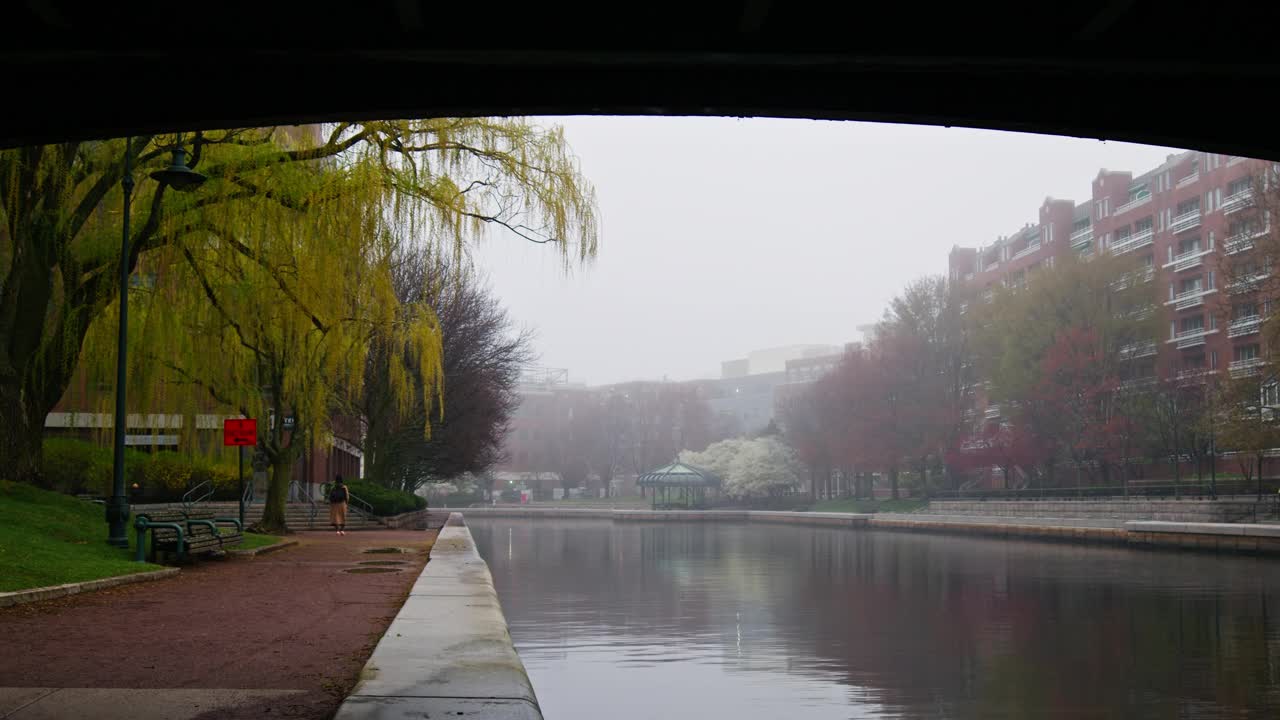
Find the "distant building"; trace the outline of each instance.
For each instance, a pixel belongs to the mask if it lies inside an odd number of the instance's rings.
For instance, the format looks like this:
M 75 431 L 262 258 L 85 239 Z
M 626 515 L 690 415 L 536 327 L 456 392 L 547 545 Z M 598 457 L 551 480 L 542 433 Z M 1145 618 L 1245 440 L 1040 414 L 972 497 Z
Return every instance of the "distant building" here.
M 722 379 L 729 379 L 769 373 L 784 373 L 788 360 L 823 356 L 837 353 L 841 350 L 836 346 L 824 344 L 800 344 L 755 350 L 743 358 L 722 362 Z
M 774 397 L 775 389 L 786 382 L 786 372 L 770 372 L 754 374 L 737 378 L 727 378 L 697 382 L 705 393 L 714 419 L 722 430 L 720 434 L 740 434 L 756 432 L 768 426 L 775 418 L 775 406 Z
M 742 358 L 728 361 L 721 362 L 721 378 L 727 379 L 744 377 L 749 374 L 749 360 L 746 358 Z

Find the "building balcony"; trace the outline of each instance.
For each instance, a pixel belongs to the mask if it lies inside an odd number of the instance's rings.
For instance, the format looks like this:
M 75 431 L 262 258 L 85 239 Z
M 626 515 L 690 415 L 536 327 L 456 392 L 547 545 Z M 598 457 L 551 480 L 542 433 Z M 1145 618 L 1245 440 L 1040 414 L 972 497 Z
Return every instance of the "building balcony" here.
M 1199 177 L 1198 172 L 1194 172 L 1176 181 L 1176 187 L 1181 188 L 1193 185 L 1199 181 Z
M 1121 358 L 1127 360 L 1138 359 L 1153 356 L 1157 354 L 1156 343 L 1153 341 L 1131 343 L 1120 347 L 1119 352 Z
M 1175 344 L 1177 349 L 1185 349 L 1204 345 L 1206 341 L 1207 336 L 1217 333 L 1218 329 L 1214 329 L 1196 328 L 1198 329 L 1184 331 L 1177 334 L 1169 342 Z
M 1030 245 L 1013 255 L 1010 259 L 1010 261 L 1015 261 L 1028 256 L 1038 251 L 1042 246 L 1038 243 Z
M 1258 229 L 1256 230 L 1248 230 L 1228 237 L 1224 239 L 1224 249 L 1227 254 L 1235 254 L 1253 249 L 1255 239 L 1266 234 L 1267 229 Z
M 1253 236 L 1232 236 L 1224 239 L 1224 250 L 1226 254 L 1231 255 L 1252 250 L 1254 246 Z
M 1232 361 L 1228 367 L 1231 378 L 1238 378 L 1258 374 L 1265 363 L 1261 357 L 1256 357 L 1248 359 Z
M 999 268 L 1000 264 L 998 260 L 990 263 L 983 267 L 983 272 L 990 272 L 995 270 Z
M 1144 320 L 1149 318 L 1154 314 L 1156 307 L 1153 305 L 1145 305 L 1147 306 L 1140 307 L 1120 315 L 1122 317 L 1126 317 L 1133 320 Z
M 1233 166 L 1245 161 L 1247 158 L 1239 156 L 1232 156 L 1227 162 L 1227 166 Z
M 1180 272 L 1199 267 L 1203 264 L 1203 258 L 1211 253 L 1213 249 L 1208 249 L 1190 251 L 1174 257 L 1172 261 L 1163 265 L 1164 268 L 1173 270 L 1173 272 Z
M 1153 267 L 1147 267 L 1142 269 L 1126 273 L 1119 279 L 1111 283 L 1112 290 L 1122 290 L 1139 284 L 1143 284 L 1153 280 L 1155 271 Z
M 1204 304 L 1204 297 L 1217 292 L 1217 288 L 1210 288 L 1206 289 L 1197 289 L 1178 294 L 1171 300 L 1165 303 L 1167 305 L 1173 305 L 1176 310 L 1180 311 L 1200 306 Z
M 1176 380 L 1180 382 L 1203 382 L 1207 377 L 1216 373 L 1216 370 L 1205 368 L 1188 368 L 1177 372 L 1175 376 Z
M 988 420 L 998 419 L 1001 415 L 1001 409 L 999 405 L 989 405 L 984 412 L 984 418 Z
M 974 277 L 974 273 L 970 272 L 968 273 L 967 273 L 963 276 L 963 280 L 966 282 L 971 281 Z
M 1252 315 L 1237 319 L 1231 322 L 1228 328 L 1228 338 L 1234 338 L 1241 337 L 1257 333 L 1260 329 L 1262 318 L 1258 315 Z
M 1229 214 L 1238 211 L 1248 206 L 1252 199 L 1252 190 L 1244 190 L 1229 196 L 1223 199 L 1220 207 L 1224 214 Z
M 974 409 L 967 409 L 963 411 L 962 416 L 965 420 L 969 421 L 976 420 L 978 412 Z
M 1146 204 L 1152 200 L 1152 194 L 1147 194 L 1140 197 L 1135 198 L 1119 206 L 1114 210 L 1113 215 L 1119 215 Z
M 1169 230 L 1174 233 L 1179 233 L 1199 227 L 1202 219 L 1200 210 L 1198 208 L 1192 211 L 1184 213 L 1173 218 L 1170 223 Z
M 1239 294 L 1256 292 L 1260 290 L 1262 281 L 1269 277 L 1270 273 L 1269 272 L 1260 272 L 1240 279 L 1227 286 L 1227 292 L 1231 294 Z
M 1155 387 L 1158 383 L 1158 377 L 1151 376 L 1151 377 L 1136 378 L 1119 382 L 1119 388 L 1124 391 L 1134 392 L 1147 390 Z
M 1069 243 L 1072 248 L 1078 248 L 1088 244 L 1093 238 L 1093 230 L 1091 226 L 1073 232 L 1069 237 Z
M 1110 249 L 1113 254 L 1118 255 L 1124 254 L 1153 244 L 1154 232 L 1151 228 L 1130 235 L 1113 243 Z

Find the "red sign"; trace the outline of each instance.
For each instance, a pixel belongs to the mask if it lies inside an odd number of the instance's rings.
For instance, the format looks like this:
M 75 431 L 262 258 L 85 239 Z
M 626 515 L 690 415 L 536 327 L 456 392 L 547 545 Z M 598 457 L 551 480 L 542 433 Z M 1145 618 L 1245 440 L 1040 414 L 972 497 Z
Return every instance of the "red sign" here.
M 257 432 L 256 419 L 224 419 L 224 446 L 254 446 L 257 442 Z

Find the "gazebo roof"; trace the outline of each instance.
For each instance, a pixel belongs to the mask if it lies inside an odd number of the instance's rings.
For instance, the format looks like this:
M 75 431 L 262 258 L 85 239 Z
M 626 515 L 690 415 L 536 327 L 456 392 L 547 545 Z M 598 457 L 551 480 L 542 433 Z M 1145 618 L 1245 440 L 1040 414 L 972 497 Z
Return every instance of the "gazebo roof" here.
M 637 485 L 643 487 L 720 487 L 721 479 L 711 472 L 680 462 L 676 462 L 640 475 L 637 481 Z

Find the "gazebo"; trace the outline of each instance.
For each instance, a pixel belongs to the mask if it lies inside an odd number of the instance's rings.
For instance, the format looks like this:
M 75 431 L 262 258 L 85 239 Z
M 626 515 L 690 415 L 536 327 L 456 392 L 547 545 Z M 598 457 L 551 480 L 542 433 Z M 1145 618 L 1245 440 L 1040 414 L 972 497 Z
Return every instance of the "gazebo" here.
M 722 479 L 707 471 L 678 461 L 638 476 L 637 485 L 642 488 L 651 488 L 653 493 L 653 509 L 682 507 L 687 509 L 702 506 L 705 500 L 706 488 L 720 488 Z

